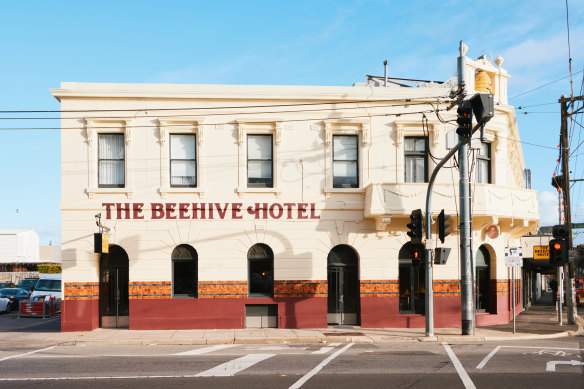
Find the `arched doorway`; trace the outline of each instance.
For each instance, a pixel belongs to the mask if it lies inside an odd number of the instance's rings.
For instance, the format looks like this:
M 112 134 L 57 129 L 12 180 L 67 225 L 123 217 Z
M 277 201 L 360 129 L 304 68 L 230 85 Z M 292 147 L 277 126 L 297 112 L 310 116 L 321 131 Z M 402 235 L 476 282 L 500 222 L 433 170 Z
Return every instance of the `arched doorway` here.
M 358 257 L 356 252 L 350 246 L 344 245 L 336 245 L 330 252 L 327 259 L 328 263 L 328 298 L 327 321 L 330 324 L 349 324 L 354 325 L 359 324 L 359 292 Z
M 399 288 L 399 313 L 404 314 L 425 314 L 425 282 L 426 276 L 424 267 L 415 265 L 412 260 L 412 244 L 409 242 L 402 246 L 398 254 L 399 268 L 399 274 L 398 278 Z
M 100 259 L 99 307 L 100 321 L 100 326 L 104 328 L 125 328 L 129 327 L 129 295 L 128 291 L 129 275 L 129 260 L 126 252 L 121 246 L 113 245 L 109 247 L 109 254 L 101 254 Z
M 491 312 L 493 308 L 491 301 L 490 279 L 491 269 L 491 256 L 486 246 L 481 245 L 477 252 L 475 261 L 476 275 L 476 296 L 475 294 L 476 302 L 476 312 Z

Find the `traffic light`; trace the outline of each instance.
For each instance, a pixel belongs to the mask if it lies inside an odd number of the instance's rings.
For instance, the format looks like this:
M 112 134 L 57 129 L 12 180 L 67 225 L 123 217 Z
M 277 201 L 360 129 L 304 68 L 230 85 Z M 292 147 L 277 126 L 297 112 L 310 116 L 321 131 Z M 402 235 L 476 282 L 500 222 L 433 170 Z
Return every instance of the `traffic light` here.
M 421 266 L 424 262 L 425 256 L 425 248 L 423 244 L 412 244 L 411 249 L 411 257 L 413 266 L 417 266 L 417 267 Z
M 413 241 L 421 241 L 423 234 L 422 221 L 423 223 L 422 213 L 421 209 L 417 209 L 412 211 L 410 215 L 411 222 L 407 224 L 407 228 L 411 230 L 406 233 Z
M 460 103 L 457 112 L 457 121 L 458 127 L 456 131 L 459 136 L 464 137 L 470 137 L 472 129 L 472 106 L 470 100 L 465 100 Z
M 567 239 L 569 235 L 568 225 L 559 224 L 561 225 L 556 225 L 552 227 L 552 234 L 554 239 Z
M 474 113 L 477 123 L 485 124 L 487 122 L 494 116 L 494 103 L 492 94 L 480 93 L 476 93 L 470 100 L 472 108 L 472 112 Z
M 450 235 L 450 232 L 446 231 L 450 225 L 450 224 L 445 222 L 449 219 L 450 219 L 450 215 L 445 215 L 444 210 L 443 208 L 438 216 L 438 235 L 441 242 L 442 243 L 444 243 L 445 239 L 446 236 Z
M 562 266 L 568 263 L 569 261 L 568 247 L 566 239 L 552 239 L 549 243 L 549 258 L 550 264 L 557 267 Z

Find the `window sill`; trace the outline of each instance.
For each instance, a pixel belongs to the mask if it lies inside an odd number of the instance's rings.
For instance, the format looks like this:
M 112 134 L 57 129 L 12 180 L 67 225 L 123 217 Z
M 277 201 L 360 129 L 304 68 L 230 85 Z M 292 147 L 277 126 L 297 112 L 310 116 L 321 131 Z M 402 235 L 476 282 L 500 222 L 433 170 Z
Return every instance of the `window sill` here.
M 85 192 L 90 199 L 94 197 L 95 194 L 125 194 L 128 198 L 132 198 L 133 192 L 134 194 L 134 189 L 132 188 L 97 188 L 93 187 L 95 188 L 87 188 Z
M 251 187 L 246 187 L 244 188 L 240 187 L 236 190 L 239 196 L 241 196 L 246 193 L 272 193 L 276 195 L 277 198 L 281 195 L 282 191 L 278 188 L 277 187 L 273 188 Z
M 169 194 L 198 194 L 200 198 L 204 198 L 206 193 L 205 188 L 195 187 L 167 187 L 158 189 L 160 194 L 163 199 Z
M 329 188 L 325 188 L 324 193 L 327 198 L 329 198 L 330 194 L 339 193 L 363 193 L 365 192 L 363 188 L 359 187 L 360 188 L 337 188 L 327 187 Z

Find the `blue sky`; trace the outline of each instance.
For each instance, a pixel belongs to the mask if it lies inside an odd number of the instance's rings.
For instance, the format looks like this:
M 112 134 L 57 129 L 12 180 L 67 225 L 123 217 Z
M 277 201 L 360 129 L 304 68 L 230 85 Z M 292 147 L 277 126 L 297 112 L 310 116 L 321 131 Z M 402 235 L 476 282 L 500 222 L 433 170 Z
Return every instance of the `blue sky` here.
M 0 34 L 2 87 L 0 110 L 54 110 L 60 107 L 49 91 L 64 81 L 89 82 L 131 82 L 314 85 L 351 85 L 356 81 L 363 81 L 366 74 L 383 75 L 383 59 L 389 59 L 391 77 L 445 80 L 455 75 L 459 40 L 463 40 L 469 47 L 468 57 L 475 58 L 482 54 L 504 57 L 503 67 L 510 71 L 509 96 L 514 107 L 527 106 L 527 116 L 518 111 L 518 123 L 522 141 L 546 147 L 522 144 L 526 164 L 532 171 L 533 187 L 540 192 L 542 225 L 557 221 L 557 197 L 549 183 L 556 164 L 560 119 L 558 97 L 570 94 L 569 77 L 528 93 L 522 93 L 568 75 L 568 43 L 565 2 L 561 1 L 281 1 L 118 1 L 93 2 L 73 1 L 3 2 Z M 0 228 L 34 228 L 39 234 L 42 244 L 60 244 L 60 136 L 56 130 L 0 130 L 0 163 L 2 167 L 2 189 L 0 193 Z M 569 0 L 569 18 L 574 94 L 579 96 L 584 66 L 584 1 Z M 0 128 L 25 127 L 58 127 L 59 120 L 0 120 Z M 583 184 L 574 184 L 572 193 L 574 222 L 584 222 L 584 203 Z M 571 160 L 573 178 L 584 178 L 584 154 Z M 573 149 L 584 138 L 577 124 L 573 131 Z M 24 116 L 0 114 L 0 118 Z M 37 117 L 52 116 L 47 114 L 33 114 Z

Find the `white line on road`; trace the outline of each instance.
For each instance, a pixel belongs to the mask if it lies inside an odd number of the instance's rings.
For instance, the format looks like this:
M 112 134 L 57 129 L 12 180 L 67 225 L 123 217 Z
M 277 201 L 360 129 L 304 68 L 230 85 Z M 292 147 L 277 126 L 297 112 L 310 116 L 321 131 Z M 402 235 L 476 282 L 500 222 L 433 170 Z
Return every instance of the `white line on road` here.
M 327 345 L 330 347 L 336 347 L 342 344 L 340 343 L 331 343 Z
M 467 389 L 476 389 L 474 384 L 468 375 L 461 363 L 452 350 L 449 345 L 444 341 L 442 344 L 451 360 L 457 372 L 463 383 Z
M 302 385 L 323 368 L 331 361 L 343 352 L 355 344 L 353 343 L 346 344 L 347 345 L 328 357 L 313 369 L 305 375 L 288 389 L 299 389 Z
M 497 351 L 502 347 L 504 346 L 498 346 L 493 350 L 477 365 L 476 369 L 482 369 L 490 359 L 493 355 L 494 356 Z
M 171 355 L 182 355 L 180 356 L 189 355 L 200 355 L 228 348 L 235 346 L 237 345 L 235 344 L 225 344 L 223 345 L 219 345 L 201 348 L 184 352 L 173 354 Z
M 495 354 L 496 353 L 502 348 L 515 348 L 536 349 L 547 349 L 570 350 L 575 350 L 579 351 L 584 350 L 584 349 L 574 348 L 549 347 L 527 346 L 498 346 L 490 353 L 477 365 L 476 369 L 482 369 Z
M 574 366 L 583 365 L 584 365 L 584 362 L 582 362 L 574 360 L 569 360 L 571 361 L 548 361 L 546 365 L 546 371 L 551 372 L 549 371 L 553 372 L 557 371 L 555 369 L 557 364 L 565 364 Z
M 40 349 L 25 353 L 6 357 L 0 359 L 0 362 L 11 359 L 19 357 L 21 357 L 36 353 L 52 349 L 56 347 L 57 346 L 52 346 L 46 348 Z
M 228 376 L 232 376 L 243 370 L 244 370 L 262 361 L 271 357 L 275 356 L 275 354 L 250 354 L 243 357 L 232 360 L 223 364 L 217 366 L 213 368 L 202 372 L 195 375 L 195 377 Z
M 323 347 L 318 350 L 312 352 L 311 354 L 325 354 L 334 349 L 334 347 Z

